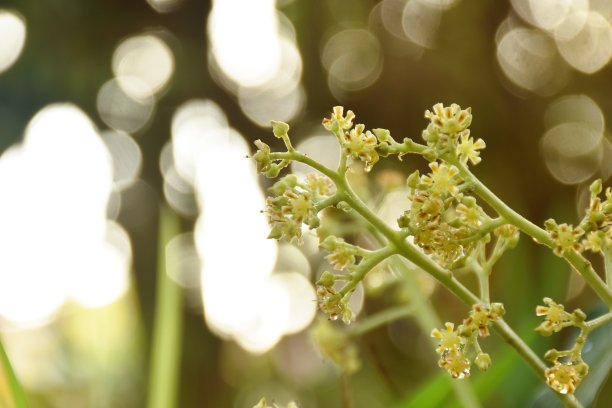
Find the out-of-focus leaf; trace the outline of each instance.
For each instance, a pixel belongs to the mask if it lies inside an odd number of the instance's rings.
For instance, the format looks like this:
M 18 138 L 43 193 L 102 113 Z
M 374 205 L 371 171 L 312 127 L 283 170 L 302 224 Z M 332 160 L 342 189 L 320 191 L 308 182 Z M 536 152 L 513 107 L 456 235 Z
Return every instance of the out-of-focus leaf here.
M 444 404 L 440 404 L 451 395 L 452 389 L 452 380 L 446 372 L 441 372 L 440 374 L 432 378 L 415 393 L 410 395 L 401 403 L 396 406 L 398 408 L 437 407 L 441 406 L 454 407 L 461 407 L 455 398 Z M 479 376 L 475 380 L 471 380 L 479 400 L 484 401 L 492 395 L 492 394 L 521 361 L 512 349 L 509 349 L 492 365 L 491 369 Z
M 440 406 L 441 403 L 452 389 L 451 378 L 445 371 L 441 371 L 439 374 L 434 376 L 414 393 L 410 395 L 395 408 L 414 408 L 421 407 L 426 408 Z

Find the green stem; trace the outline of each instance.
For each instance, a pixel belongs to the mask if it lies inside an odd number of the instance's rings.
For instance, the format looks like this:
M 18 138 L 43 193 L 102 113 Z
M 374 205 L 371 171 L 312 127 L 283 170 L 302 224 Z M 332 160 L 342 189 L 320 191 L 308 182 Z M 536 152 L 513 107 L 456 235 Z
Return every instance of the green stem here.
M 15 408 L 26 408 L 30 405 L 28 405 L 25 393 L 14 371 L 4 347 L 0 340 L 0 362 L 2 366 L 4 373 L 6 379 L 7 379 L 9 387 L 14 404 Z
M 609 288 L 612 290 L 612 248 L 607 247 L 603 247 L 602 253 L 604 258 L 604 268 L 605 272 L 606 282 Z
M 591 320 L 592 321 L 585 322 L 585 326 L 587 330 L 588 334 L 589 333 L 599 327 L 608 322 L 612 320 L 612 312 L 603 315 Z
M 475 176 L 471 173 L 467 167 L 458 160 L 450 158 L 446 160 L 450 163 L 455 165 L 459 170 L 462 177 L 467 181 L 473 184 L 474 192 L 486 202 L 502 217 L 525 233 L 531 236 L 536 242 L 552 248 L 555 244 L 547 232 L 520 215 L 507 205 L 493 193 Z M 577 252 L 573 251 L 565 251 L 563 257 L 585 280 L 589 285 L 608 306 L 612 309 L 612 289 L 606 285 L 604 281 L 597 275 L 590 262 Z
M 345 201 L 366 220 L 370 223 L 392 244 L 397 248 L 399 254 L 434 277 L 456 296 L 466 304 L 471 305 L 483 302 L 453 276 L 451 272 L 441 267 L 430 258 L 404 239 L 371 211 L 355 194 L 347 182 L 342 187 L 345 192 Z M 522 339 L 507 325 L 502 318 L 493 323 L 493 327 L 502 338 L 519 353 L 539 378 L 543 379 L 546 367 L 540 359 Z M 565 406 L 577 408 L 582 406 L 573 395 L 557 394 Z
M 179 219 L 168 207 L 161 207 L 158 243 L 157 295 L 154 320 L 154 329 L 151 350 L 151 368 L 149 382 L 147 408 L 169 408 L 177 406 L 177 401 L 179 378 L 180 352 L 182 327 L 182 304 L 181 289 L 170 277 L 167 268 L 172 267 L 166 263 L 166 247 L 168 242 L 180 232 Z
M 393 265 L 398 267 L 403 271 L 402 275 L 406 282 L 406 289 L 410 298 L 411 302 L 414 307 L 414 317 L 422 332 L 429 336 L 433 327 L 442 327 L 442 322 L 428 298 L 423 293 L 420 287 L 416 274 L 418 271 L 410 267 L 405 258 L 392 258 Z M 456 395 L 464 408 L 476 408 L 481 406 L 477 396 L 470 382 L 451 380 L 451 384 Z M 434 346 L 436 346 L 436 340 L 430 337 Z
M 279 159 L 289 159 L 299 161 L 319 171 L 330 178 L 336 185 L 338 192 L 342 192 L 344 201 L 348 204 L 387 239 L 389 247 L 394 246 L 397 253 L 431 275 L 462 301 L 469 305 L 483 302 L 454 277 L 451 272 L 441 267 L 430 258 L 413 245 L 409 243 L 399 231 L 395 231 L 371 211 L 369 207 L 357 196 L 345 179 L 330 169 L 304 155 L 297 152 L 290 153 L 276 153 L 271 155 Z M 541 242 L 547 242 L 551 243 L 547 233 L 517 214 L 494 195 L 460 163 L 458 163 L 460 171 L 467 172 L 467 179 L 473 179 L 475 190 L 503 217 Z M 540 359 L 501 318 L 492 323 L 497 333 L 511 346 L 519 353 L 540 379 L 544 378 L 545 365 Z M 556 394 L 566 407 L 578 408 L 583 406 L 573 395 Z M 589 275 L 590 283 L 597 283 L 593 276 L 599 279 L 587 261 L 585 275 Z M 604 283 L 605 290 L 604 294 L 608 294 L 612 305 L 612 297 Z M 581 270 L 585 269 L 585 265 L 581 265 Z M 588 272 L 589 266 L 592 274 Z
M 339 292 L 340 296 L 344 296 L 349 293 L 350 293 L 372 268 L 385 259 L 395 254 L 397 249 L 392 245 L 388 245 L 375 251 L 373 251 L 357 265 L 351 274 L 351 279 Z
M 394 321 L 411 316 L 414 312 L 416 308 L 411 305 L 404 304 L 385 309 L 362 320 L 352 325 L 350 331 L 350 335 L 356 337 L 363 335 L 367 332 Z

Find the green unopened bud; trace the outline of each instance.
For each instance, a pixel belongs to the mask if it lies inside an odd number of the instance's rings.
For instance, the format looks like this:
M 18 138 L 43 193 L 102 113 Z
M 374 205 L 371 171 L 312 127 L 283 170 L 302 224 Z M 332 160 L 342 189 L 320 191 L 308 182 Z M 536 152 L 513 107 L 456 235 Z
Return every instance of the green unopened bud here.
M 573 318 L 576 323 L 581 323 L 585 321 L 587 316 L 586 315 L 581 309 L 575 309 L 572 313 Z
M 602 189 L 602 181 L 601 179 L 597 179 L 591 184 L 589 188 L 592 195 L 595 196 L 599 195 L 601 193 Z
M 489 369 L 492 363 L 491 356 L 487 353 L 479 353 L 476 357 L 474 361 L 480 370 L 485 371 Z
M 491 303 L 490 308 L 491 319 L 494 320 L 504 315 L 505 315 L 505 309 L 502 303 Z
M 334 274 L 328 271 L 325 271 L 316 283 L 316 285 L 327 287 L 331 287 L 334 285 L 336 278 Z
M 555 220 L 551 218 L 549 219 L 547 219 L 544 223 L 546 230 L 551 231 L 556 229 L 557 228 L 557 224 Z
M 432 162 L 436 160 L 438 156 L 435 150 L 431 148 L 426 148 L 422 153 L 422 155 L 427 161 Z
M 268 164 L 268 168 L 262 173 L 268 178 L 276 178 L 279 174 L 282 168 L 278 164 L 274 163 Z
M 407 180 L 407 184 L 410 188 L 415 189 L 416 189 L 420 181 L 420 171 L 416 170 L 408 176 Z
M 588 373 L 589 369 L 589 367 L 586 363 L 582 362 L 581 362 L 574 365 L 576 372 L 580 378 L 584 378 Z
M 277 121 L 271 121 L 271 123 L 273 130 L 274 135 L 278 138 L 281 138 L 286 137 L 288 132 L 290 128 L 288 124 L 283 122 Z
M 472 196 L 464 196 L 461 198 L 461 202 L 466 206 L 470 208 L 472 208 L 476 206 L 477 202 L 476 198 Z
M 373 129 L 372 131 L 377 138 L 379 142 L 385 142 L 394 141 L 390 134 L 390 131 L 386 129 L 376 128 L 378 129 Z
M 344 201 L 340 201 L 335 207 L 347 213 L 351 212 L 352 211 L 352 207 L 347 203 Z
M 544 359 L 549 360 L 547 361 L 555 362 L 560 356 L 559 351 L 555 349 L 549 349 L 544 355 Z

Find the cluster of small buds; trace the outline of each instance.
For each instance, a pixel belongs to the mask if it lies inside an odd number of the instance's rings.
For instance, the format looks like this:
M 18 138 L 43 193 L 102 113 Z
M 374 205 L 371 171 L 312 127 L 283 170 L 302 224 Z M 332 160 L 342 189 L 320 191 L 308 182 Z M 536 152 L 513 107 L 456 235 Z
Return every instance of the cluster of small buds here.
M 345 270 L 355 265 L 356 259 L 357 249 L 355 246 L 347 244 L 344 239 L 331 235 L 323 240 L 320 244 L 320 247 L 328 251 L 330 253 L 326 257 L 327 261 L 338 271 Z
M 471 109 L 462 109 L 459 105 L 455 104 L 445 107 L 443 104 L 439 103 L 433 106 L 432 111 L 428 110 L 425 113 L 425 118 L 429 119 L 430 123 L 426 129 L 422 132 L 422 137 L 427 143 L 428 148 L 423 154 L 428 160 L 432 161 L 444 154 L 450 153 L 456 155 L 465 165 L 469 160 L 473 165 L 478 164 L 481 160 L 479 151 L 486 147 L 485 142 L 481 139 L 474 141 L 470 134 L 469 126 L 472 120 Z
M 268 404 L 265 398 L 261 398 L 261 399 L 257 404 L 252 407 L 255 408 L 282 408 L 284 407 L 276 403 L 272 403 L 272 405 L 268 405 Z M 299 408 L 299 407 L 296 402 L 291 401 L 283 408 Z
M 258 149 L 253 158 L 257 164 L 257 171 L 269 178 L 273 178 L 277 177 L 281 170 L 291 163 L 287 160 L 273 160 L 271 154 L 271 148 L 260 140 L 256 140 L 254 143 Z M 289 125 L 283 122 L 272 121 L 273 133 L 276 137 L 282 139 L 289 150 L 293 150 L 289 139 L 288 132 L 290 128 Z
M 334 321 L 340 318 L 345 324 L 349 324 L 355 320 L 355 315 L 348 303 L 350 298 L 349 296 L 340 294 L 333 286 L 336 279 L 336 276 L 326 271 L 322 275 L 321 279 L 317 281 L 316 293 L 318 306 L 321 311 L 329 317 L 329 319 Z
M 341 145 L 351 157 L 358 158 L 365 163 L 365 171 L 370 171 L 374 165 L 378 162 L 379 156 L 377 151 L 378 141 L 375 135 L 369 130 L 364 133 L 365 125 L 361 124 L 357 124 L 354 128 L 347 132 L 344 132 L 343 138 L 341 138 Z
M 322 123 L 325 128 L 335 134 L 346 155 L 364 162 L 366 171 L 370 171 L 374 165 L 378 162 L 379 158 L 378 150 L 380 141 L 386 147 L 393 141 L 388 131 L 383 129 L 376 129 L 372 131 L 366 130 L 364 124 L 358 124 L 353 127 L 354 113 L 349 110 L 345 116 L 343 106 L 335 106 L 331 118 L 325 118 Z M 381 141 L 376 137 L 381 136 Z
M 605 193 L 606 199 L 603 203 L 599 195 L 602 190 L 602 183 L 600 179 L 592 183 L 590 187 L 591 194 L 589 207 L 586 210 L 585 216 L 580 224 L 580 228 L 587 232 L 584 236 L 582 243 L 584 248 L 593 252 L 600 252 L 606 249 L 612 251 L 612 188 L 608 187 Z
M 356 372 L 359 368 L 361 364 L 358 355 L 357 349 L 354 343 L 352 343 L 349 333 L 345 330 L 341 329 L 326 319 L 318 318 L 311 331 L 311 334 L 320 351 L 342 369 L 345 373 L 350 374 Z
M 332 114 L 330 118 L 325 118 L 322 123 L 325 128 L 330 131 L 335 133 L 341 130 L 349 130 L 352 126 L 355 115 L 350 109 L 345 116 L 344 113 L 344 107 L 340 106 L 334 106 Z
M 520 238 L 520 233 L 519 229 L 515 226 L 510 224 L 505 224 L 496 228 L 493 232 L 498 238 L 503 239 L 507 241 L 510 248 L 512 248 L 517 245 Z
M 450 267 L 466 257 L 474 246 L 475 240 L 482 238 L 475 235 L 486 216 L 481 207 L 477 205 L 475 198 L 464 194 L 459 191 L 461 180 L 458 174 L 458 169 L 454 166 L 434 161 L 429 164 L 432 173 L 421 176 L 417 170 L 408 177 L 410 208 L 402 214 L 398 220 L 398 225 L 408 230 L 414 237 L 414 241 L 426 254 L 431 254 L 438 263 L 445 267 Z M 475 237 L 472 241 L 469 237 Z
M 445 368 L 453 378 L 460 379 L 470 377 L 471 361 L 468 354 L 472 346 L 475 352 L 474 362 L 479 369 L 486 370 L 491 366 L 491 357 L 486 353 L 482 352 L 478 343 L 478 335 L 485 337 L 489 335 L 488 326 L 494 321 L 500 318 L 505 312 L 502 303 L 493 303 L 489 307 L 479 304 L 474 304 L 468 318 L 455 329 L 454 323 L 447 322 L 444 329 L 434 329 L 431 333 L 432 337 L 439 339 L 436 351 L 440 356 L 438 363 L 440 367 Z
M 280 239 L 290 241 L 299 240 L 302 232 L 302 223 L 312 229 L 319 226 L 317 203 L 332 193 L 333 189 L 333 183 L 325 177 L 314 174 L 310 175 L 304 180 L 299 180 L 297 176 L 291 174 L 284 177 L 274 184 L 269 190 L 274 195 L 266 198 L 266 210 L 271 228 L 268 238 Z
M 589 367 L 583 360 L 581 355 L 582 349 L 586 341 L 585 323 L 586 315 L 580 309 L 576 309 L 571 313 L 567 312 L 562 304 L 558 304 L 549 298 L 544 298 L 543 301 L 547 306 L 536 306 L 536 315 L 541 316 L 545 316 L 545 319 L 535 330 L 542 335 L 549 336 L 554 332 L 558 332 L 564 328 L 572 326 L 580 328 L 580 333 L 576 339 L 574 347 L 566 351 L 559 351 L 555 349 L 548 350 L 544 356 L 547 360 L 552 362 L 553 366 L 546 369 L 545 374 L 546 381 L 549 387 L 562 394 L 572 394 L 585 376 L 588 374 Z M 560 361 L 561 358 L 566 358 L 564 362 Z
M 574 228 L 573 226 L 565 223 L 557 224 L 555 220 L 549 219 L 544 222 L 545 227 L 554 243 L 553 253 L 561 258 L 567 252 L 572 250 L 577 251 L 582 251 L 582 244 L 580 243 L 580 239 L 584 234 L 584 230 L 579 227 Z

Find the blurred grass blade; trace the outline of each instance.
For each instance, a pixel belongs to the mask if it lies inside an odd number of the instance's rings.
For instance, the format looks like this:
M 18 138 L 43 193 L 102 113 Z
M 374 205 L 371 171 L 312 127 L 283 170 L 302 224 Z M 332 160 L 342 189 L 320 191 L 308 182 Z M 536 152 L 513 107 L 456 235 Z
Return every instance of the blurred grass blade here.
M 170 278 L 167 270 L 168 266 L 166 262 L 166 244 L 180 232 L 179 218 L 169 208 L 162 206 L 160 212 L 160 221 L 158 241 L 157 293 L 151 351 L 151 368 L 148 393 L 148 408 L 172 408 L 177 406 L 177 391 L 179 380 L 180 351 L 182 332 L 182 303 L 181 288 Z
M 25 393 L 14 371 L 7 354 L 1 341 L 0 342 L 0 356 L 2 368 L 3 372 L 8 383 L 13 401 L 16 408 L 27 408 L 28 404 L 26 398 Z

